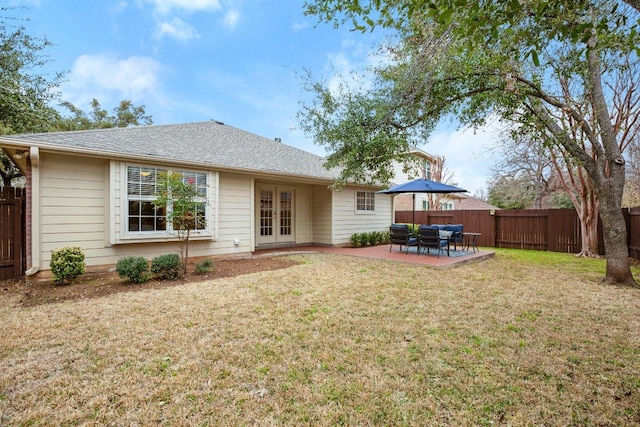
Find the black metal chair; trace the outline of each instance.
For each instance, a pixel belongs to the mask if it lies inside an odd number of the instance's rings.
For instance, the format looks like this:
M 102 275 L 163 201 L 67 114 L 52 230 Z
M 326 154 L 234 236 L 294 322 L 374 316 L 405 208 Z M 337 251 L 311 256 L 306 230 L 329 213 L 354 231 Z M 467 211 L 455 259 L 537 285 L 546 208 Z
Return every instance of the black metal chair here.
M 457 250 L 457 246 L 459 243 L 462 247 L 463 241 L 463 231 L 464 229 L 462 224 L 449 224 L 444 227 L 444 231 L 449 231 L 452 233 L 449 239 L 449 244 L 454 243 L 454 249 Z
M 416 246 L 418 242 L 417 238 L 412 236 L 410 232 L 407 224 L 392 224 L 390 227 L 390 253 L 394 244 L 400 246 L 400 251 L 402 251 L 402 247 Z
M 418 230 L 418 246 L 417 251 L 419 255 L 422 248 L 426 248 L 428 253 L 430 253 L 430 248 L 435 248 L 437 251 L 438 258 L 446 246 L 447 256 L 449 256 L 449 241 L 448 237 L 441 237 L 439 228 L 427 226 L 420 226 Z

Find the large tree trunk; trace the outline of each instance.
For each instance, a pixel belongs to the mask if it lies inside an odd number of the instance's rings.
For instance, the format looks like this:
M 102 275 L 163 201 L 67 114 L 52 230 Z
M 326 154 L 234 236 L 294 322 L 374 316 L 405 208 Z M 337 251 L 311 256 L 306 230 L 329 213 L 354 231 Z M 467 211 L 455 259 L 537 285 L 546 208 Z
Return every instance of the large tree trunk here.
M 602 191 L 599 195 L 601 202 L 601 208 L 600 215 L 602 220 L 603 230 L 603 236 L 607 263 L 606 266 L 606 275 L 603 282 L 607 284 L 623 284 L 627 285 L 638 286 L 634 280 L 630 270 L 627 236 L 627 228 L 620 204 L 616 202 L 613 192 Z
M 602 76 L 599 51 L 596 46 L 596 38 L 592 37 L 588 44 L 587 57 L 591 87 L 591 96 L 596 120 L 600 128 L 601 145 L 602 149 L 594 165 L 590 165 L 587 169 L 591 176 L 598 196 L 603 230 L 606 261 L 606 275 L 602 282 L 608 284 L 618 284 L 638 286 L 631 273 L 629 259 L 626 223 L 623 216 L 621 206 L 623 190 L 625 179 L 625 163 L 618 145 L 602 87 Z

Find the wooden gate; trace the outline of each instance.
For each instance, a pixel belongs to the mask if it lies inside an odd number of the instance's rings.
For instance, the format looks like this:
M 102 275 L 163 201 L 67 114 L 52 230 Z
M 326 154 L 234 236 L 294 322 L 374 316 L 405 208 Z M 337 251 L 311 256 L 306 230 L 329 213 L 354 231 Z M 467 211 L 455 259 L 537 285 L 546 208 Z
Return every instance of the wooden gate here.
M 0 280 L 13 279 L 17 279 L 23 276 L 24 266 L 24 199 L 20 189 L 8 188 L 0 188 Z

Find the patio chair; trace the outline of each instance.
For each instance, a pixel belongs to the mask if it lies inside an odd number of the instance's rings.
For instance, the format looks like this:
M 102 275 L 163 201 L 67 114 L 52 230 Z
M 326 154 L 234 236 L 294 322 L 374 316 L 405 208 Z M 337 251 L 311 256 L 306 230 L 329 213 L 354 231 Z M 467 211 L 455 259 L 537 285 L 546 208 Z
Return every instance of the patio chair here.
M 437 256 L 439 256 L 446 246 L 447 254 L 449 256 L 449 239 L 446 237 L 442 238 L 439 228 L 428 226 L 420 226 L 418 230 L 418 246 L 417 251 L 419 256 L 421 248 L 426 248 L 428 253 L 430 253 L 430 248 L 435 248 L 437 251 Z
M 431 224 L 430 227 L 438 228 L 440 231 L 444 231 L 449 232 L 450 236 L 449 239 L 449 244 L 454 243 L 454 249 L 457 250 L 457 244 L 463 245 L 463 224 Z
M 457 250 L 457 244 L 460 244 L 462 247 L 463 239 L 463 224 L 447 224 L 444 228 L 445 231 L 450 231 L 452 233 L 449 239 L 449 244 L 454 243 L 454 250 Z
M 399 245 L 401 252 L 404 245 L 407 249 L 408 252 L 408 246 L 416 246 L 418 242 L 417 243 L 417 238 L 412 236 L 410 232 L 407 224 L 392 224 L 390 227 L 390 252 L 391 252 L 393 245 Z

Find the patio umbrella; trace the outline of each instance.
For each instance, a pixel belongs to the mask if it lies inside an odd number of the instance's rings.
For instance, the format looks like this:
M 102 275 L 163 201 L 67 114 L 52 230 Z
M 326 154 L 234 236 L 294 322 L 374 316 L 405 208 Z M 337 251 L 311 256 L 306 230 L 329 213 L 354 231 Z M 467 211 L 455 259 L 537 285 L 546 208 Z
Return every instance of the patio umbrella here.
M 461 188 L 422 178 L 404 183 L 387 189 L 378 191 L 378 193 L 391 194 L 412 193 L 413 205 L 412 222 L 415 223 L 415 193 L 438 193 L 442 194 L 453 193 L 466 192 L 467 190 Z

